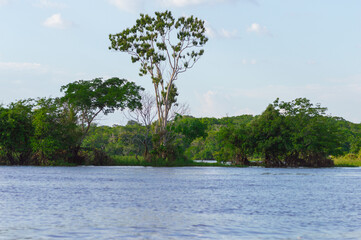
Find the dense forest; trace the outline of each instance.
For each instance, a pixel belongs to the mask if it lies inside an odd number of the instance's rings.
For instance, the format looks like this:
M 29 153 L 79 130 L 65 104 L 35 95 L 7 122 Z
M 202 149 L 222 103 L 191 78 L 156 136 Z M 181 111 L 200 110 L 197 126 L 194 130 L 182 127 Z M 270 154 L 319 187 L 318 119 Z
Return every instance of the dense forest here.
M 179 158 L 194 160 L 207 159 L 212 159 L 222 163 L 228 162 L 234 165 L 252 165 L 254 161 L 268 167 L 314 167 L 333 166 L 331 156 L 337 156 L 349 154 L 359 154 L 361 146 L 361 124 L 352 123 L 340 118 L 326 115 L 326 109 L 318 105 L 314 106 L 311 102 L 303 97 L 290 102 L 281 102 L 277 100 L 268 106 L 262 114 L 257 116 L 245 115 L 233 117 L 218 118 L 195 118 L 191 116 L 177 116 L 170 124 L 170 129 L 172 133 L 174 146 Z M 138 156 L 147 157 L 147 154 L 153 150 L 152 135 L 148 131 L 146 126 L 132 120 L 124 126 L 100 126 L 92 125 L 89 135 L 84 142 L 84 147 L 101 149 L 109 155 Z
M 117 165 L 117 159 L 124 157 L 135 160 L 127 164 L 146 164 L 153 165 L 162 164 L 171 166 L 174 162 L 187 164 L 192 160 L 205 159 L 235 165 L 262 165 L 268 167 L 321 167 L 334 165 L 330 157 L 348 154 L 360 154 L 361 142 L 361 125 L 349 122 L 341 118 L 328 116 L 325 108 L 311 103 L 308 99 L 300 98 L 287 102 L 277 100 L 268 106 L 261 115 L 255 116 L 247 115 L 219 118 L 200 118 L 174 113 L 167 126 L 167 145 L 159 144 L 160 134 L 157 130 L 156 107 L 151 96 L 141 93 L 141 88 L 123 79 L 115 78 L 104 81 L 100 78 L 89 81 L 78 81 L 62 87 L 64 97 L 21 100 L 0 108 L 0 163 L 4 165 L 77 165 L 87 164 L 98 165 Z M 107 115 L 117 110 L 126 110 L 129 121 L 126 125 L 98 126 L 93 122 L 101 111 Z

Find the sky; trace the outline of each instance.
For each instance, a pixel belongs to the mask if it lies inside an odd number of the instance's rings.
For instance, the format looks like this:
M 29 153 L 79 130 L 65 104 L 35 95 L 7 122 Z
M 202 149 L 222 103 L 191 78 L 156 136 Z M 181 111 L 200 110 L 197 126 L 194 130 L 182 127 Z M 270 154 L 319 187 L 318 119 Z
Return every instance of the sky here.
M 171 10 L 174 17 L 189 16 L 193 15 L 205 21 L 209 40 L 204 48 L 205 53 L 195 66 L 179 76 L 176 82 L 179 92 L 178 101 L 190 105 L 190 115 L 197 117 L 221 117 L 248 114 L 259 115 L 277 98 L 283 101 L 290 101 L 296 98 L 305 97 L 315 104 L 319 103 L 328 109 L 327 113 L 357 123 L 361 123 L 361 0 L 355 0 L 220 0 L 0 0 L 0 104 L 6 105 L 17 100 L 30 98 L 62 96 L 60 87 L 76 80 L 89 80 L 99 77 L 106 79 L 112 77 L 124 78 L 143 86 L 149 94 L 153 92 L 150 76 L 140 77 L 138 73 L 139 65 L 132 63 L 128 54 L 108 49 L 110 42 L 108 36 L 133 26 L 140 13 L 153 15 L 155 11 Z M 125 119 L 121 113 L 101 117 L 97 120 L 100 125 L 120 124 Z

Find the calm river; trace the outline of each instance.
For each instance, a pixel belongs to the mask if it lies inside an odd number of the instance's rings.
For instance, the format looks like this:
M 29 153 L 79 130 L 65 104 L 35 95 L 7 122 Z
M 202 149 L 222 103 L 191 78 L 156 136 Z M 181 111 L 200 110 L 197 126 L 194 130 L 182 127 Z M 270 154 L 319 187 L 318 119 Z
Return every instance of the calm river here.
M 236 168 L 198 167 L 168 168 L 134 167 L 0 167 L 0 239 L 184 239 L 361 239 L 361 168 L 297 169 Z

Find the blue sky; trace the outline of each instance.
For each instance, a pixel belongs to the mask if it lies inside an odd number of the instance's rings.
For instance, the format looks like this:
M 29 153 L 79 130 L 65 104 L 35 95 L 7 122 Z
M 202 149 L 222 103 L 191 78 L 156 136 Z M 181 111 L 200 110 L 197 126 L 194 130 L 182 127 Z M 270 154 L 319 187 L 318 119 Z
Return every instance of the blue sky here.
M 328 113 L 357 123 L 361 123 L 361 19 L 361 1 L 357 0 L 342 1 L 338 0 L 193 0 L 62 0 L 0 0 L 0 103 L 7 104 L 18 99 L 62 96 L 59 90 L 62 85 L 78 80 L 88 80 L 98 77 L 115 77 L 125 78 L 145 87 L 148 92 L 153 92 L 149 77 L 138 77 L 138 64 L 132 64 L 127 54 L 108 50 L 109 42 L 107 35 L 117 33 L 134 24 L 140 13 L 152 14 L 156 11 L 172 10 L 174 17 L 194 15 L 206 21 L 209 40 L 205 48 L 205 54 L 194 67 L 180 76 L 176 83 L 179 90 L 179 101 L 189 104 L 193 117 L 220 117 L 247 114 L 259 114 L 278 97 L 286 102 L 299 97 L 305 97 L 329 109 Z M 99 123 L 109 125 L 123 121 L 121 114 L 99 118 Z

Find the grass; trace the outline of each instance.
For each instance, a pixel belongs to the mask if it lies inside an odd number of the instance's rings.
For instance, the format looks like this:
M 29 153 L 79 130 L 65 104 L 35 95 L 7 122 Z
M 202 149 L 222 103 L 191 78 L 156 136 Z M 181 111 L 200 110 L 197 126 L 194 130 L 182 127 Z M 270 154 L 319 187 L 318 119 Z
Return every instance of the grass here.
M 333 157 L 332 160 L 334 161 L 335 167 L 361 167 L 361 154 L 355 155 L 357 154 L 345 154 L 347 155 L 337 157 Z

